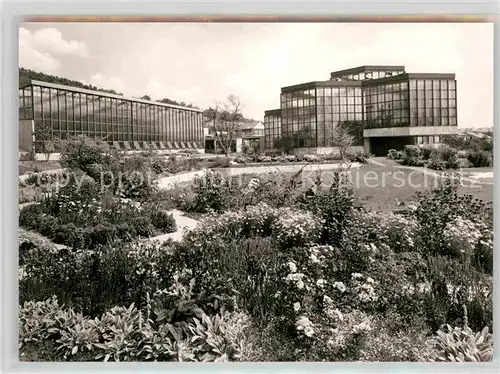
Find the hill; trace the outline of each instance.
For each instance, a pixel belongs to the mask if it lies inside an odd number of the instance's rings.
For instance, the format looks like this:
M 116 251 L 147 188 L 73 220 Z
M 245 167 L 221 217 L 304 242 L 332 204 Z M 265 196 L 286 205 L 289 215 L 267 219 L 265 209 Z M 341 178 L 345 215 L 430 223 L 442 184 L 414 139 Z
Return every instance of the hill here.
M 97 91 L 119 95 L 123 96 L 123 94 L 111 89 L 100 88 L 95 86 L 83 84 L 82 82 L 72 80 L 62 77 L 47 74 L 20 67 L 19 70 L 19 87 L 26 86 L 32 80 L 37 80 L 45 82 L 63 85 L 85 89 Z M 156 100 L 157 102 L 199 109 L 199 108 L 190 103 L 188 104 L 167 98 L 164 98 L 160 100 Z M 151 100 L 150 95 L 145 95 L 140 98 L 146 100 Z

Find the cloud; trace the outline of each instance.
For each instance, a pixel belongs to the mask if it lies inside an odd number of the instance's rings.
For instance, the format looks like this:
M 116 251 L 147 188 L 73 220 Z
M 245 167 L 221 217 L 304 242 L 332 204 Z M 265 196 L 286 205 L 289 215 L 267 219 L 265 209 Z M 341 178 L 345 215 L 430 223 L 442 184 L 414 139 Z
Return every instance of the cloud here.
M 61 64 L 59 60 L 51 56 L 49 53 L 37 50 L 33 45 L 33 37 L 29 30 L 20 27 L 19 36 L 20 41 L 19 46 L 19 62 L 20 66 L 30 69 L 47 73 L 55 73 L 59 68 Z
M 112 89 L 116 91 L 121 93 L 126 94 L 126 86 L 123 80 L 119 78 L 115 77 L 106 77 L 99 73 L 91 75 L 89 83 L 94 86 L 104 89 Z
M 493 98 L 493 26 L 485 24 L 443 23 L 223 23 L 202 24 L 142 23 L 94 24 L 74 23 L 70 24 L 44 24 L 44 31 L 32 32 L 20 29 L 21 61 L 44 66 L 41 70 L 57 70 L 61 58 L 68 78 L 83 79 L 93 85 L 118 91 L 127 96 L 149 95 L 154 99 L 168 98 L 205 107 L 212 105 L 215 100 L 223 100 L 229 94 L 237 94 L 245 105 L 244 114 L 251 118 L 262 119 L 265 110 L 280 107 L 280 87 L 315 81 L 328 80 L 332 71 L 364 65 L 405 65 L 409 73 L 456 73 L 459 90 L 459 125 L 492 124 Z M 67 56 L 83 56 L 88 53 L 87 46 L 93 53 L 88 59 L 79 58 L 66 65 Z M 68 39 L 69 32 L 75 37 L 78 41 Z
M 60 60 L 53 55 L 67 55 L 79 57 L 87 57 L 89 56 L 87 47 L 85 43 L 72 40 L 69 41 L 64 39 L 60 31 L 54 28 L 46 28 L 38 30 L 33 33 L 29 30 L 21 27 L 19 30 L 19 58 L 20 66 L 48 73 L 54 73 L 58 71 L 61 65 Z
M 33 46 L 39 50 L 62 55 L 73 55 L 79 57 L 88 57 L 88 51 L 85 43 L 72 40 L 64 40 L 60 31 L 54 28 L 45 28 L 36 31 L 33 35 Z
M 90 84 L 99 88 L 108 89 L 112 89 L 123 94 L 125 97 L 141 97 L 148 94 L 152 100 L 159 100 L 164 98 L 168 98 L 180 102 L 198 104 L 197 102 L 193 102 L 193 97 L 198 97 L 203 94 L 203 90 L 197 86 L 185 86 L 179 87 L 168 84 L 161 80 L 157 79 L 149 79 L 143 84 L 135 85 L 127 83 L 123 80 L 117 77 L 110 76 L 106 76 L 100 73 L 96 73 L 91 75 L 89 82 Z

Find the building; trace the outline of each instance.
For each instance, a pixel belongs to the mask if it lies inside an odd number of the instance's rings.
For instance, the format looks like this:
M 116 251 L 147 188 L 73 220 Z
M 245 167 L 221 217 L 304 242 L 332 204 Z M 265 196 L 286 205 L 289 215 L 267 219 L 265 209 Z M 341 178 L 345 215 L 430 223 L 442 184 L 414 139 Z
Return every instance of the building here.
M 492 140 L 493 128 L 467 128 L 463 129 L 458 129 L 458 130 L 456 135 L 465 140 L 481 139 L 488 140 Z
M 128 98 L 118 95 L 32 80 L 28 85 L 19 89 L 20 110 L 19 115 L 20 128 L 19 137 L 19 150 L 35 154 L 50 151 L 57 152 L 57 143 L 72 136 L 84 135 L 105 141 L 113 148 L 126 151 L 161 150 L 203 149 L 204 138 L 202 110 L 166 104 L 145 100 Z
M 237 133 L 237 137 L 242 139 L 241 142 L 242 143 L 241 148 L 242 151 L 246 149 L 250 152 L 260 152 L 265 150 L 264 135 L 264 124 L 260 122 L 241 123 Z
M 264 125 L 260 122 L 244 122 L 246 123 L 241 123 L 238 128 L 237 135 L 239 137 L 257 137 L 264 136 Z
M 455 134 L 457 127 L 456 82 L 454 74 L 423 74 L 407 73 L 404 66 L 362 66 L 360 67 L 332 72 L 329 80 L 311 82 L 281 88 L 280 109 L 265 111 L 265 143 L 267 149 L 275 148 L 276 140 L 286 137 L 293 139 L 297 151 L 321 153 L 333 153 L 337 148 L 334 129 L 338 126 L 342 126 L 354 136 L 354 146 L 376 155 L 386 155 L 389 149 L 401 149 L 408 144 L 438 144 L 440 135 Z
M 235 123 L 233 135 L 233 143 L 231 147 L 231 152 L 242 152 L 245 148 L 253 150 L 258 149 L 258 151 L 264 150 L 264 124 L 260 122 L 243 122 L 236 124 Z M 210 153 L 222 153 L 223 149 L 222 145 L 217 140 L 214 128 L 209 126 L 204 128 L 205 138 L 205 152 Z M 204 123 L 209 123 L 206 118 Z M 226 134 L 224 131 L 223 136 Z

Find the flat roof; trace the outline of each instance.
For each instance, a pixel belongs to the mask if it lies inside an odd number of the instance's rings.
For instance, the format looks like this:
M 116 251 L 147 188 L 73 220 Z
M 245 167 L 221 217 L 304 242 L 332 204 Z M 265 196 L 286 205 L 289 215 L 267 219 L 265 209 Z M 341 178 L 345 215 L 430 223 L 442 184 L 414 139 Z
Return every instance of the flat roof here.
M 87 94 L 97 96 L 112 98 L 133 102 L 143 103 L 143 104 L 160 106 L 165 107 L 185 110 L 197 112 L 202 113 L 204 110 L 199 109 L 175 105 L 158 102 L 154 101 L 139 99 L 131 98 L 115 94 L 108 93 L 100 91 L 92 90 L 85 89 L 72 86 L 63 85 L 46 82 L 35 80 L 30 80 L 30 83 L 23 86 L 18 89 L 22 89 L 29 86 L 38 86 L 74 92 Z
M 354 74 L 369 71 L 405 71 L 405 66 L 401 65 L 364 65 L 362 66 L 331 72 L 331 77 L 337 77 L 342 76 L 348 74 Z
M 319 87 L 334 87 L 339 86 L 362 87 L 362 81 L 344 81 L 329 80 L 325 81 L 317 81 L 309 82 L 291 86 L 283 87 L 281 88 L 281 92 L 284 93 L 296 91 L 302 89 L 314 88 Z
M 381 78 L 362 81 L 363 86 L 367 86 L 376 85 L 393 82 L 404 81 L 411 79 L 438 79 L 455 80 L 455 73 L 405 73 L 389 77 L 385 77 Z
M 272 110 L 267 110 L 264 112 L 265 114 L 266 115 L 281 114 L 281 109 L 270 109 Z

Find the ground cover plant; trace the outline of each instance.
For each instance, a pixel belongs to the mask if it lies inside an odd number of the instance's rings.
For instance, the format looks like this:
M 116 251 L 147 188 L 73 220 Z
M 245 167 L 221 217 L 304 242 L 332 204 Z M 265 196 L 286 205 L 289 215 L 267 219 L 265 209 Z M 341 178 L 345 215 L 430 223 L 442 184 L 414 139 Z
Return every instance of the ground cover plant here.
M 435 147 L 427 146 L 407 145 L 401 152 L 393 149 L 388 151 L 387 158 L 400 161 L 403 165 L 412 166 L 425 166 L 435 170 L 456 169 L 466 167 L 491 167 L 493 163 L 493 158 L 492 149 L 486 147 L 483 149 L 471 145 L 471 148 L 464 149 L 463 143 L 449 142 L 451 144 L 445 143 Z
M 196 180 L 189 191 L 153 192 L 144 201 L 155 206 L 155 214 L 173 204 L 204 212 L 204 219 L 179 242 L 158 243 L 113 239 L 100 246 L 59 249 L 25 238 L 20 249 L 20 335 L 21 353 L 26 360 L 181 361 L 284 361 L 291 360 L 324 361 L 491 361 L 493 225 L 491 205 L 470 196 L 461 194 L 455 179 L 445 178 L 441 184 L 414 196 L 416 209 L 405 216 L 388 212 L 374 212 L 359 199 L 341 171 L 331 176 L 328 184 L 319 175 L 312 185 L 306 185 L 299 175 L 271 174 L 265 178 L 245 177 L 244 181 L 209 172 Z
M 58 243 L 75 248 L 93 248 L 115 239 L 129 240 L 139 237 L 149 237 L 176 231 L 175 221 L 171 215 L 150 204 L 147 199 L 156 191 L 152 166 L 154 160 L 140 156 L 122 159 L 108 149 L 103 143 L 84 137 L 64 143 L 61 152 L 61 166 L 66 169 L 65 173 L 59 174 L 56 179 L 53 175 L 32 176 L 23 181 L 24 185 L 39 189 L 36 204 L 23 207 L 20 212 L 19 223 L 21 227 L 38 232 Z

